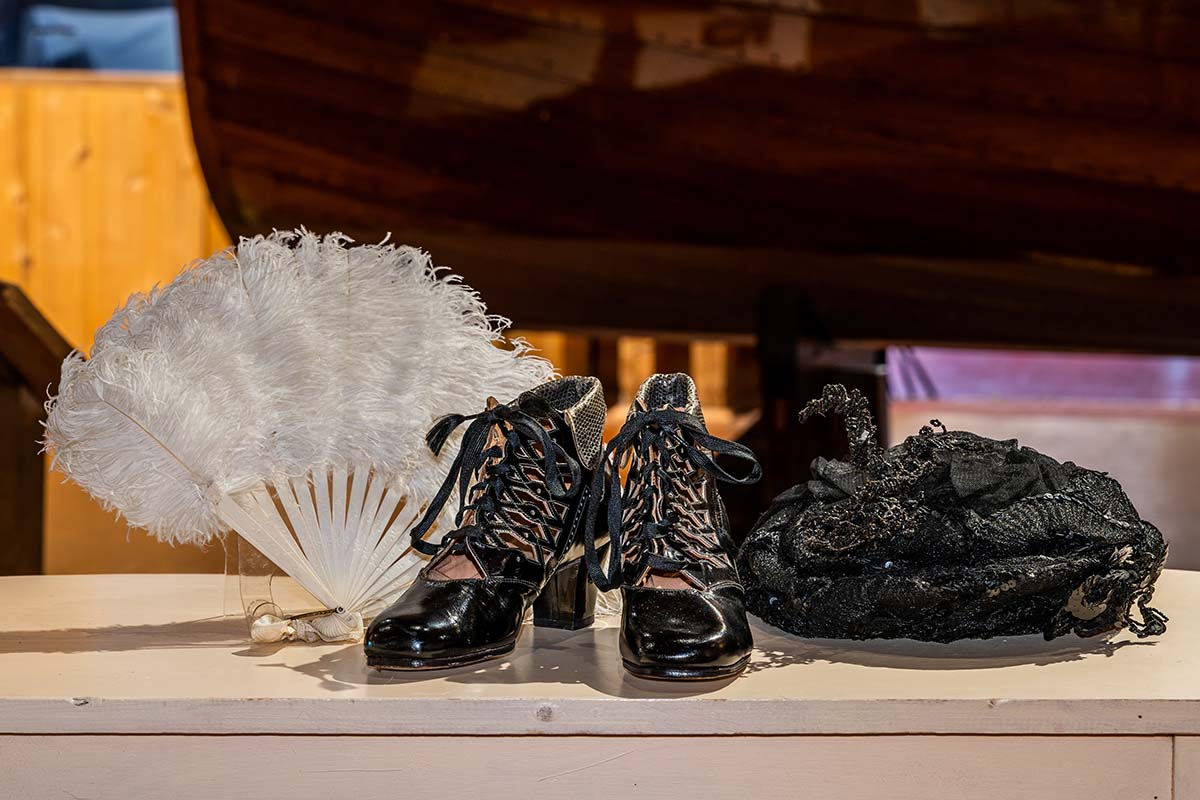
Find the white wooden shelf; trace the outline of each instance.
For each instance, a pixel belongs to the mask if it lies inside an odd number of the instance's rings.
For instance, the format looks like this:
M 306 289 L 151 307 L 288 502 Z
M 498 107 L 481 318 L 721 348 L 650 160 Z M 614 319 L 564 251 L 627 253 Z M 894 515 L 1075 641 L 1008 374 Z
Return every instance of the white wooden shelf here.
M 648 681 L 630 676 L 620 667 L 614 618 L 577 633 L 527 628 L 514 654 L 506 660 L 439 672 L 380 673 L 367 669 L 360 645 L 250 645 L 242 621 L 223 617 L 223 578 L 205 575 L 0 577 L 0 776 L 32 789 L 44 783 L 88 797 L 134 797 L 125 769 L 149 757 L 182 769 L 171 798 L 215 796 L 213 781 L 187 782 L 189 763 L 225 763 L 221 774 L 244 788 L 257 758 L 305 759 L 312 765 L 344 764 L 365 785 L 395 788 L 388 763 L 419 784 L 415 762 L 455 767 L 468 781 L 514 770 L 506 785 L 516 797 L 524 775 L 512 765 L 539 765 L 527 777 L 542 788 L 575 787 L 584 776 L 614 790 L 640 777 L 642 789 L 699 785 L 700 796 L 728 796 L 720 792 L 761 773 L 764 781 L 805 780 L 847 797 L 873 797 L 872 786 L 898 796 L 951 797 L 997 796 L 1118 798 L 1200 797 L 1200 786 L 1175 787 L 1200 775 L 1200 667 L 1200 573 L 1166 572 L 1153 603 L 1172 617 L 1166 636 L 1141 641 L 1124 633 L 1108 640 L 1019 638 L 951 644 L 801 640 L 756 622 L 756 654 L 747 674 L 734 680 L 686 683 Z M 314 796 L 331 773 L 294 780 L 293 797 Z M 269 797 L 298 774 L 286 769 L 267 783 Z M 867 762 L 901 771 L 887 779 Z

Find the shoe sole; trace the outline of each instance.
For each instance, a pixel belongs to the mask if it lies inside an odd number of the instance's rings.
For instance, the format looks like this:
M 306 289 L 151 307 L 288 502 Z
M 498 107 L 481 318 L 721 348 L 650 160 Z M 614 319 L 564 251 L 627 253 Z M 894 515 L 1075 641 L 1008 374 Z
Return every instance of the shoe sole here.
M 474 664 L 503 657 L 514 652 L 516 641 L 501 646 L 468 654 L 446 657 L 416 658 L 399 656 L 367 655 L 367 665 L 379 670 L 412 671 L 446 669 Z
M 522 623 L 515 640 L 495 647 L 457 656 L 420 658 L 390 655 L 373 655 L 367 652 L 367 665 L 379 670 L 414 671 L 446 669 L 474 664 L 500 658 L 513 652 L 526 626 Z M 533 627 L 551 628 L 574 631 L 590 627 L 594 622 L 594 614 L 581 618 L 540 616 L 535 612 L 533 616 Z
M 633 664 L 623 659 L 623 664 L 626 670 L 637 677 L 659 680 L 668 680 L 672 681 L 689 680 L 694 681 L 711 680 L 735 676 L 741 673 L 748 665 L 750 658 L 749 654 L 731 665 L 716 667 L 705 667 L 649 666 Z

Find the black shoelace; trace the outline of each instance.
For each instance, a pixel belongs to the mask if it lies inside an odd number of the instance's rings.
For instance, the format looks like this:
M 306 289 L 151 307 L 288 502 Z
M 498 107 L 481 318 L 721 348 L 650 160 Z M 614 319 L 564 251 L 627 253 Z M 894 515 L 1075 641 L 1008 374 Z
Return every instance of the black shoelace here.
M 430 556 L 439 552 L 447 543 L 456 541 L 502 548 L 511 546 L 500 533 L 508 532 L 532 544 L 540 560 L 555 547 L 554 532 L 563 526 L 554 503 L 576 495 L 582 475 L 579 463 L 557 444 L 538 419 L 550 410 L 538 397 L 526 396 L 519 406 L 502 404 L 470 417 L 454 414 L 439 419 L 425 436 L 431 451 L 438 454 L 452 432 L 467 420 L 472 420 L 464 434 L 461 447 L 441 487 L 410 534 L 414 548 Z M 461 503 L 454 522 L 459 527 L 468 511 L 475 511 L 473 524 L 449 532 L 438 546 L 423 539 L 438 517 L 457 482 Z M 487 446 L 493 427 L 502 426 L 504 442 Z M 564 462 L 570 474 L 569 483 L 564 484 L 559 464 Z M 540 444 L 540 454 L 533 448 Z
M 585 535 L 585 557 L 592 580 L 603 592 L 620 586 L 626 549 L 636 548 L 643 554 L 648 568 L 676 574 L 695 562 L 661 555 L 667 550 L 700 559 L 699 549 L 719 548 L 722 544 L 706 515 L 679 513 L 679 506 L 666 493 L 688 494 L 685 483 L 694 479 L 697 468 L 724 482 L 745 485 L 757 482 L 762 470 L 749 447 L 710 435 L 696 415 L 672 409 L 636 412 L 605 448 L 594 482 Z M 610 537 L 610 553 L 607 574 L 600 563 L 596 545 L 596 525 L 607 482 L 608 504 L 607 520 Z M 717 455 L 727 455 L 750 462 L 753 467 L 745 477 L 734 477 L 715 462 Z M 636 454 L 644 473 L 630 477 L 625 490 L 621 486 L 620 465 L 627 451 Z M 626 503 L 631 500 L 640 506 L 640 519 L 632 520 L 630 539 L 624 539 Z M 690 469 L 682 470 L 670 453 L 681 455 Z M 660 457 L 651 457 L 652 450 Z

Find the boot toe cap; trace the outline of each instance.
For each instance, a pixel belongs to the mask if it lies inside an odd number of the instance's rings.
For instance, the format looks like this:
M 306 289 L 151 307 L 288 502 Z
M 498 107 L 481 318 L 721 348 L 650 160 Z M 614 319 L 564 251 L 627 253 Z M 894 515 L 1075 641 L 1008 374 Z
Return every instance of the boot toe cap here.
M 453 626 L 447 625 L 445 620 L 438 620 L 429 615 L 401 615 L 377 618 L 367 630 L 364 646 L 369 655 L 392 655 L 417 657 L 444 654 L 456 647 L 458 637 Z
M 511 649 L 515 641 L 524 607 L 519 600 L 487 591 L 477 582 L 436 582 L 420 581 L 394 604 L 378 616 L 367 629 L 364 646 L 369 664 L 373 666 L 403 668 L 419 668 L 454 665 L 461 662 L 497 655 Z
M 653 677 L 705 677 L 740 671 L 747 661 L 752 648 L 752 637 L 740 597 L 689 590 L 631 589 L 626 592 L 627 609 L 621 639 L 621 650 L 626 666 L 636 673 L 643 671 Z

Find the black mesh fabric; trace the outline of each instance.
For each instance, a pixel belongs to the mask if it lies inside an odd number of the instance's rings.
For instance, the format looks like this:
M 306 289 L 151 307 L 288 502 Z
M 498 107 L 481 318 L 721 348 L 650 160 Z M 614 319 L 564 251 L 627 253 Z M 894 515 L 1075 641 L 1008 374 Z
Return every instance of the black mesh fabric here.
M 771 624 L 801 636 L 823 638 L 910 638 L 937 642 L 1039 633 L 1050 639 L 1072 632 L 1085 637 L 1127 627 L 1139 636 L 1163 634 L 1167 617 L 1147 606 L 1167 553 L 1161 532 L 1141 519 L 1117 482 L 1103 473 L 1059 462 L 1012 440 L 999 441 L 960 431 L 948 431 L 936 421 L 891 449 L 882 449 L 864 397 L 833 384 L 803 410 L 801 420 L 831 412 L 844 414 L 851 451 L 848 460 L 815 460 L 811 480 L 777 497 L 742 545 L 738 563 L 750 610 Z

